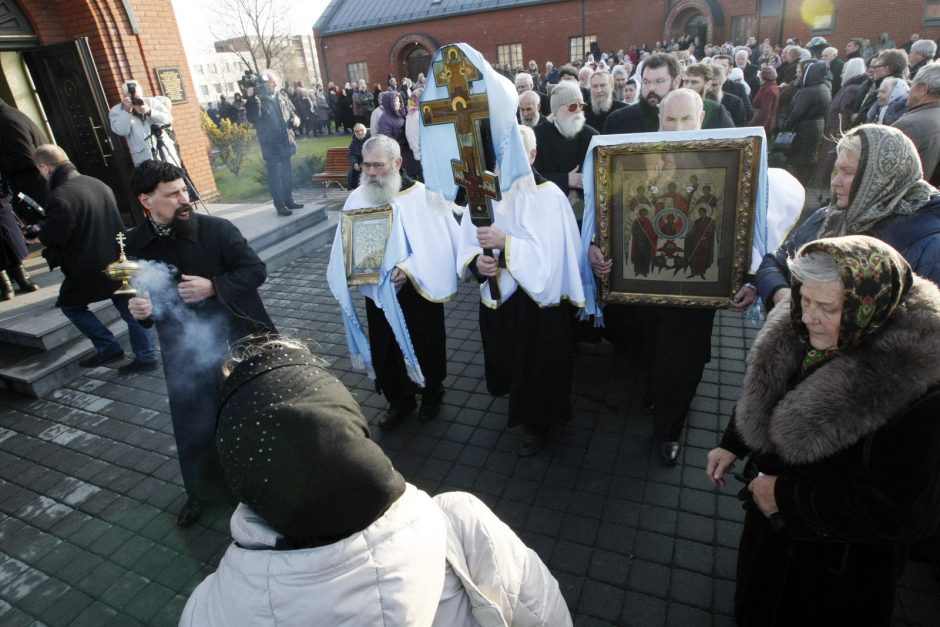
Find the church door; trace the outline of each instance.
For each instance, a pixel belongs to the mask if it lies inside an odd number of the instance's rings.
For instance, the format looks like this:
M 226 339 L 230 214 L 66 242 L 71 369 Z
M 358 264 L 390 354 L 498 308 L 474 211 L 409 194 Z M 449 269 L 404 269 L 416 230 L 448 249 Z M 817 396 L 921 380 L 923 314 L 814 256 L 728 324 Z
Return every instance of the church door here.
M 23 51 L 23 56 L 54 134 L 56 143 L 63 148 L 81 173 L 104 181 L 114 192 L 125 224 L 132 225 L 143 219 L 139 204 L 129 191 L 130 157 L 123 139 L 111 135 L 108 114 L 108 104 L 86 37 L 72 41 L 48 45 Z
M 431 60 L 431 56 L 429 52 L 422 47 L 416 46 L 414 50 L 410 51 L 406 59 L 407 76 L 413 80 L 417 80 L 418 74 L 423 74 L 427 76 Z

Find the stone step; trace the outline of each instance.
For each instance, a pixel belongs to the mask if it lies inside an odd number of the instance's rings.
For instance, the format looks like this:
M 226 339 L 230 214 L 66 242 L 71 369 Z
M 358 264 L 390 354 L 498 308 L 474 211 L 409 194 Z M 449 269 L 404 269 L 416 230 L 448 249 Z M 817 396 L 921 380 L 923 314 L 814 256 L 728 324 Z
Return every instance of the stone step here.
M 337 220 L 336 213 L 328 217 L 324 211 L 321 219 L 316 225 L 307 228 L 259 252 L 259 256 L 266 263 L 268 274 L 295 260 L 316 250 L 333 239 Z
M 4 387 L 32 397 L 41 398 L 78 377 L 86 370 L 77 364 L 79 360 L 94 353 L 94 348 L 90 340 L 83 336 L 79 336 L 50 350 L 40 350 L 19 346 L 3 346 L 0 350 L 0 384 Z M 127 325 L 118 317 L 107 325 L 113 334 L 120 339 L 127 334 Z M 133 353 L 128 353 L 129 358 L 133 358 Z

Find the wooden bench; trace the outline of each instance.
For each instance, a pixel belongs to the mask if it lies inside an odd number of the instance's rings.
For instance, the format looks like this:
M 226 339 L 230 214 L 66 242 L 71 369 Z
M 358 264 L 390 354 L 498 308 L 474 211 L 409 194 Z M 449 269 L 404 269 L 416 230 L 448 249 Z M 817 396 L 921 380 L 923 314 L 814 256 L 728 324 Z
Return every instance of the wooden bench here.
M 325 171 L 313 175 L 311 179 L 315 182 L 323 182 L 324 196 L 326 196 L 327 187 L 331 184 L 335 184 L 345 191 L 348 180 L 348 172 L 350 168 L 348 157 L 348 148 L 342 147 L 332 147 L 327 150 L 325 162 Z

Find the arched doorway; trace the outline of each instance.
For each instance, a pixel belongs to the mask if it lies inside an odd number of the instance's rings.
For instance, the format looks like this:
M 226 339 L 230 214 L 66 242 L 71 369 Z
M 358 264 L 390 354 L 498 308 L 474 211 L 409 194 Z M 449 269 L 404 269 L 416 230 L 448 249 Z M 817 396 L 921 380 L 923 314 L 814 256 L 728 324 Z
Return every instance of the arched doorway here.
M 707 41 L 708 24 L 706 19 L 700 12 L 692 12 L 686 21 L 682 32 L 692 38 L 696 38 L 703 43 Z
M 416 44 L 407 54 L 405 62 L 407 76 L 413 80 L 416 80 L 419 74 L 427 75 L 430 62 L 431 62 L 431 53 L 421 46 Z
M 406 76 L 414 80 L 420 73 L 427 75 L 432 57 L 439 47 L 439 43 L 428 35 L 413 33 L 400 38 L 390 50 L 390 60 L 393 73 L 397 73 L 400 78 Z

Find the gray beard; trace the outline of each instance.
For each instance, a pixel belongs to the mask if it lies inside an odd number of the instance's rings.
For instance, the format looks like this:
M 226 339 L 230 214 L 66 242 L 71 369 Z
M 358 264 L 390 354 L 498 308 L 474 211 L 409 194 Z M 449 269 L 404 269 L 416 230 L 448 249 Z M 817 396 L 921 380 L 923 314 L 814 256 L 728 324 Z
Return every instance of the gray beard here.
M 595 113 L 604 113 L 608 112 L 611 108 L 614 95 L 610 94 L 600 101 L 593 98 L 591 100 L 592 111 Z
M 533 128 L 539 124 L 540 120 L 540 115 L 530 119 L 525 118 L 521 118 L 521 123 L 526 126 Z
M 624 102 L 624 87 L 620 87 L 614 86 L 612 90 L 612 99 L 619 101 Z
M 565 120 L 558 117 L 554 117 L 554 124 L 562 136 L 567 139 L 574 139 L 581 131 L 585 124 L 585 118 L 583 113 L 579 112 L 574 116 Z
M 402 177 L 398 171 L 388 173 L 385 177 L 373 182 L 366 176 L 361 177 L 360 186 L 364 192 L 365 197 L 368 203 L 375 206 L 387 203 L 400 191 L 402 181 Z

